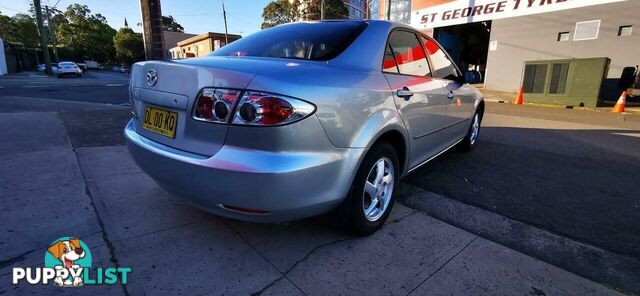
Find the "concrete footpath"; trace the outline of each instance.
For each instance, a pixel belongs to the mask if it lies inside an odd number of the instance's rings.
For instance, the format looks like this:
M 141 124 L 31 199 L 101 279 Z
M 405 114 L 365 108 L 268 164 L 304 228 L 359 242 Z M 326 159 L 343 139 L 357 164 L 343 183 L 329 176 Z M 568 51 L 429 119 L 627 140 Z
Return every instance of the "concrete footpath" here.
M 499 295 L 615 295 L 619 293 L 604 286 L 480 237 L 397 203 L 387 224 L 378 232 L 368 237 L 354 237 L 330 227 L 325 219 L 318 218 L 282 224 L 252 224 L 221 218 L 178 203 L 137 168 L 120 142 L 120 135 L 110 136 L 114 128 L 84 132 L 104 135 L 83 143 L 82 134 L 70 135 L 82 131 L 81 115 L 98 110 L 102 114 L 126 114 L 127 108 L 67 105 L 58 102 L 48 111 L 43 100 L 37 112 L 11 112 L 11 107 L 0 108 L 0 157 L 0 244 L 0 295 L 51 294 L 60 291 L 52 285 L 11 285 L 11 268 L 43 266 L 43 258 L 49 243 L 61 236 L 75 236 L 87 243 L 93 256 L 93 267 L 132 267 L 128 285 L 82 287 L 64 290 L 72 294 L 175 295 L 250 295 Z M 90 123 L 88 118 L 85 126 L 116 126 L 120 123 Z

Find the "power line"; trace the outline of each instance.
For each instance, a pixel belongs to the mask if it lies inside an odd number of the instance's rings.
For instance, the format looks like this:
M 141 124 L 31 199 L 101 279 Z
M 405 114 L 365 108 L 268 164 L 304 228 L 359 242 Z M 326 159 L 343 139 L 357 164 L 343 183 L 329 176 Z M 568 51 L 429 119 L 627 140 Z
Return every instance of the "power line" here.
M 0 5 L 0 8 L 2 8 L 13 11 L 20 13 L 25 13 L 22 11 L 14 9 L 4 6 Z
M 53 7 L 54 8 L 58 5 L 61 0 L 58 0 Z

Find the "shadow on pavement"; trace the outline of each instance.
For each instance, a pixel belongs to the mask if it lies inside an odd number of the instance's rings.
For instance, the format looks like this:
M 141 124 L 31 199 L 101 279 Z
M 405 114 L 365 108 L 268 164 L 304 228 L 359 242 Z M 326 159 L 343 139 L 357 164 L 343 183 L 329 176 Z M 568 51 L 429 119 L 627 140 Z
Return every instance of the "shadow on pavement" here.
M 572 130 L 484 127 L 477 148 L 471 153 L 450 152 L 422 167 L 407 177 L 404 181 L 420 188 L 529 224 L 624 255 L 640 258 L 640 195 L 638 191 L 638 181 L 640 177 L 640 130 Z

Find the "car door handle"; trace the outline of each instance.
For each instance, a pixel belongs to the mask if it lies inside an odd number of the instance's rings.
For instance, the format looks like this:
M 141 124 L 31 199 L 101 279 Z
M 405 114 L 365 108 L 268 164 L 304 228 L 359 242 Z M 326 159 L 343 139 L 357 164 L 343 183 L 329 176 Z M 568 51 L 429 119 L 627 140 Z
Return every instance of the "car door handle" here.
M 403 87 L 402 89 L 398 89 L 397 92 L 397 96 L 400 97 L 404 98 L 405 100 L 409 100 L 412 95 L 413 97 L 414 93 L 407 87 Z
M 448 91 L 447 96 L 450 100 L 453 100 L 455 97 L 455 93 L 454 95 L 453 91 Z

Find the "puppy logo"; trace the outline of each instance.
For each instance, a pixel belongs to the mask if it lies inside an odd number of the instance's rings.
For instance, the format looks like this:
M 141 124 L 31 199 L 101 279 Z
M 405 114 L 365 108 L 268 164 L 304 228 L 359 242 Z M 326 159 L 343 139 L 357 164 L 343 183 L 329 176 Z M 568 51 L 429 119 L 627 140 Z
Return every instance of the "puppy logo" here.
M 84 280 L 83 278 L 84 274 L 82 271 L 91 267 L 91 254 L 86 244 L 77 238 L 67 237 L 62 237 L 55 241 L 49 246 L 45 255 L 45 266 L 56 269 L 56 276 L 53 281 L 57 286 L 74 287 L 83 285 Z

